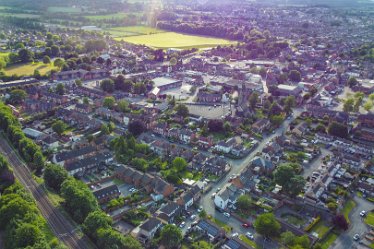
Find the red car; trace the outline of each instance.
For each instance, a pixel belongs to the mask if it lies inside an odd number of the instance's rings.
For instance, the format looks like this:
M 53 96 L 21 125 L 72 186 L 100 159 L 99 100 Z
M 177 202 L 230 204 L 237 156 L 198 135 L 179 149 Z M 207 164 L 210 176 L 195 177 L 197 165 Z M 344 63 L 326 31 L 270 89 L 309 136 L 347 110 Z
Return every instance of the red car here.
M 247 228 L 249 228 L 251 226 L 250 223 L 244 223 L 243 222 L 242 227 Z

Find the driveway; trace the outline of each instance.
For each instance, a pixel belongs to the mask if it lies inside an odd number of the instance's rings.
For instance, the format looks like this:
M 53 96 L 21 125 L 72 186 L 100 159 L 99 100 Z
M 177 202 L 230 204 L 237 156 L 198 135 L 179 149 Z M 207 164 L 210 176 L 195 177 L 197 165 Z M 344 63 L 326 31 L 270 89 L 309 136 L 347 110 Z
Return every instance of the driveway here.
M 367 211 L 371 210 L 373 207 L 372 203 L 355 195 L 354 200 L 357 204 L 355 208 L 351 211 L 350 218 L 351 225 L 347 231 L 340 235 L 331 247 L 333 249 L 350 248 L 354 248 L 359 247 L 359 243 L 353 240 L 353 235 L 358 234 L 362 237 L 363 234 L 369 230 L 369 228 L 364 222 L 359 213 L 364 210 Z

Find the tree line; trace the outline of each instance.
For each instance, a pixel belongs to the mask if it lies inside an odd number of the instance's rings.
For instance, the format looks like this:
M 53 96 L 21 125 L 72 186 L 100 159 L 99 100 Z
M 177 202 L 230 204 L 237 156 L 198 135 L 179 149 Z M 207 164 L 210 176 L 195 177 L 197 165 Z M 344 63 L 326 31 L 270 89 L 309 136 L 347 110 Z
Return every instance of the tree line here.
M 13 115 L 11 109 L 4 104 L 5 103 L 0 102 L 0 128 L 4 133 L 12 144 L 18 151 L 21 156 L 30 167 L 33 170 L 40 172 L 43 168 L 45 163 L 45 159 L 41 150 L 32 140 L 26 137 L 17 118 Z
M 4 233 L 5 242 L 4 245 L 5 249 L 19 249 L 23 248 L 48 249 L 62 249 L 67 248 L 58 242 L 57 238 L 49 238 L 46 232 L 48 229 L 46 220 L 41 215 L 31 195 L 17 182 L 15 180 L 13 173 L 7 160 L 0 154 L 0 224 L 0 228 Z

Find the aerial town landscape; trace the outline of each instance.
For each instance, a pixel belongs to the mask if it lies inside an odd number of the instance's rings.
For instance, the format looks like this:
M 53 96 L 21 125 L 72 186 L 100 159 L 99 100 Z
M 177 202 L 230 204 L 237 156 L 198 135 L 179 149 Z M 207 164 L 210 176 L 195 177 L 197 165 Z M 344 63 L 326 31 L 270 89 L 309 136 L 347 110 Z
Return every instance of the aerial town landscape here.
M 0 0 L 0 249 L 139 249 L 143 248 L 222 249 L 356 249 L 374 248 L 374 1 L 368 0 L 131 0 Z

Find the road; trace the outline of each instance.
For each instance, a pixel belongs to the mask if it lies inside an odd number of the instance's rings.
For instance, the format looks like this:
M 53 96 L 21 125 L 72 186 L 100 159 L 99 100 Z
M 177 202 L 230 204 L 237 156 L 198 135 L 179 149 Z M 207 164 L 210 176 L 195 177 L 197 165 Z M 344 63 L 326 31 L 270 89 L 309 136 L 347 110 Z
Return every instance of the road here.
M 207 213 L 220 220 L 224 222 L 233 228 L 233 233 L 238 232 L 236 233 L 244 234 L 248 231 L 255 234 L 253 227 L 248 229 L 241 227 L 242 223 L 233 217 L 229 218 L 226 217 L 221 213 L 215 209 L 214 203 L 212 197 L 211 199 L 212 194 L 216 192 L 218 188 L 223 188 L 228 183 L 229 179 L 232 174 L 239 174 L 245 167 L 249 165 L 250 161 L 254 158 L 257 153 L 261 152 L 268 142 L 272 140 L 276 137 L 282 135 L 288 128 L 290 123 L 298 116 L 302 113 L 303 109 L 295 109 L 293 113 L 293 117 L 291 119 L 287 119 L 281 126 L 281 127 L 275 130 L 275 133 L 265 137 L 258 145 L 248 156 L 243 159 L 237 160 L 230 160 L 232 167 L 231 171 L 217 183 L 212 187 L 214 188 L 201 197 L 201 205 Z M 265 248 L 275 248 L 278 246 L 271 241 L 263 241 L 263 237 L 255 235 L 255 240 L 259 246 L 261 245 Z M 247 220 L 251 223 L 253 223 L 253 219 Z
M 34 181 L 31 173 L 27 167 L 14 150 L 2 136 L 0 136 L 0 153 L 4 155 L 9 162 L 13 169 L 15 176 L 20 182 L 33 196 L 41 213 L 48 223 L 54 235 L 70 249 L 88 249 L 94 247 L 86 236 L 82 237 L 79 234 L 79 229 L 75 226 L 63 215 L 59 209 L 53 206 L 47 196 L 46 192 L 42 186 Z
M 353 210 L 352 210 L 349 218 L 351 223 L 348 230 L 340 235 L 331 247 L 331 249 L 351 248 L 355 248 L 359 246 L 358 242 L 354 241 L 353 236 L 358 233 L 362 239 L 365 232 L 369 231 L 369 228 L 364 222 L 359 213 L 364 210 L 368 212 L 373 209 L 372 203 L 366 200 L 355 195 L 353 199 L 357 204 Z

